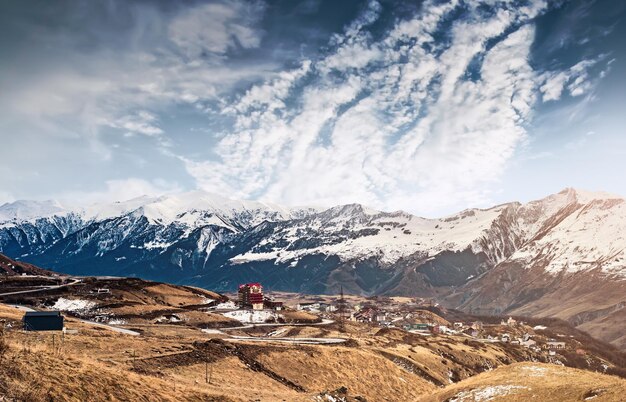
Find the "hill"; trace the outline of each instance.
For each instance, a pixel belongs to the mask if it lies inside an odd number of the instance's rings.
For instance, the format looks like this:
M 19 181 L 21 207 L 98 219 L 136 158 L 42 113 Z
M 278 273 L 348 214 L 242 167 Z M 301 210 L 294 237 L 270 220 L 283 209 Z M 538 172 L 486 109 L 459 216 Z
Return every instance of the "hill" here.
M 287 300 L 287 307 L 280 311 L 261 310 L 253 313 L 268 319 L 251 324 L 233 319 L 243 320 L 245 310 L 236 310 L 224 295 L 202 289 L 127 278 L 73 278 L 60 285 L 27 286 L 27 292 L 1 297 L 11 302 L 26 303 L 36 309 L 62 309 L 67 332 L 32 332 L 20 330 L 21 309 L 0 304 L 0 398 L 35 401 L 117 400 L 300 401 L 329 401 L 333 398 L 355 401 L 401 400 L 410 401 L 449 391 L 455 395 L 470 388 L 447 388 L 452 384 L 464 386 L 479 374 L 499 373 L 498 368 L 521 362 L 552 362 L 543 380 L 559 383 L 561 365 L 585 368 L 601 386 L 606 401 L 616 387 L 623 387 L 625 380 L 591 371 L 624 375 L 624 359 L 621 353 L 570 330 L 567 323 L 559 321 L 544 322 L 544 327 L 518 323 L 514 325 L 485 322 L 480 336 L 468 335 L 460 330 L 437 333 L 416 332 L 364 322 L 340 321 L 336 315 L 292 311 L 288 306 L 301 300 Z M 468 322 L 477 318 L 460 312 L 420 306 L 404 298 L 381 299 L 374 301 L 380 310 L 398 311 L 404 322 L 424 319 L 442 326 L 451 325 L 451 320 Z M 503 332 L 515 337 L 528 336 L 541 346 L 554 337 L 562 340 L 566 346 L 552 354 L 539 347 L 535 348 L 499 340 Z M 491 384 L 510 385 L 508 376 L 494 378 Z M 369 301 L 350 295 L 349 304 L 363 305 Z
M 14 260 L 0 253 L 0 276 L 34 275 L 43 276 L 57 276 L 64 275 L 57 273 L 42 269 L 34 265 L 20 261 Z
M 420 402 L 433 402 L 448 401 L 452 402 L 499 401 L 519 401 L 538 400 L 547 402 L 574 401 L 621 401 L 626 390 L 626 382 L 619 378 L 581 370 L 537 363 L 517 363 L 507 366 L 501 367 L 449 386 L 419 399 Z
M 145 197 L 121 203 L 60 210 L 58 205 L 28 207 L 28 203 L 0 206 L 0 251 L 25 261 L 75 275 L 103 275 L 130 276 L 181 284 L 188 284 L 224 291 L 233 291 L 239 283 L 260 280 L 272 289 L 312 293 L 337 293 L 340 287 L 353 294 L 430 297 L 447 306 L 483 314 L 512 314 L 562 318 L 624 349 L 624 320 L 620 320 L 626 292 L 626 236 L 626 205 L 623 198 L 608 194 L 566 189 L 559 193 L 524 204 L 514 202 L 485 209 L 469 209 L 441 219 L 425 219 L 403 212 L 382 212 L 356 204 L 326 208 L 286 208 L 277 205 L 235 200 L 200 192 L 154 198 Z

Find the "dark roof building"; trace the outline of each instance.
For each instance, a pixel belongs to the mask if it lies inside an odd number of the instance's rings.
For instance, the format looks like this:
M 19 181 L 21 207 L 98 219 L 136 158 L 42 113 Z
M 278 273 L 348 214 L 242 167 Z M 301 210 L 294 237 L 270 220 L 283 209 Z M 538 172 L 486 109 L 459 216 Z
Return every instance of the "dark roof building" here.
M 64 318 L 59 311 L 36 311 L 34 312 L 26 312 L 22 320 L 24 330 L 31 331 L 63 330 L 64 324 Z

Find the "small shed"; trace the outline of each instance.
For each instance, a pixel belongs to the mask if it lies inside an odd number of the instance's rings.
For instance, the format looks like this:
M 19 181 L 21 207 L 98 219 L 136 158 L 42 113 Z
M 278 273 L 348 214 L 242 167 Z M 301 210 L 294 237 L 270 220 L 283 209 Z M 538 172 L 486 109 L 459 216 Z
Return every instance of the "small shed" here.
M 34 312 L 26 312 L 22 320 L 24 330 L 31 331 L 63 330 L 64 324 L 64 318 L 59 311 L 36 311 Z

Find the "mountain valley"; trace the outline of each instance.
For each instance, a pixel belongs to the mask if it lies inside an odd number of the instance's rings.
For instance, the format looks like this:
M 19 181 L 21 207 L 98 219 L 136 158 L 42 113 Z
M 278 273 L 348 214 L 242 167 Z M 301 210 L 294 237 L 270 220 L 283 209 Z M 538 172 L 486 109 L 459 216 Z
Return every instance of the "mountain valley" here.
M 512 314 L 553 317 L 564 319 L 621 348 L 626 347 L 623 308 L 626 302 L 626 207 L 623 198 L 607 194 L 567 189 L 557 194 L 524 204 L 510 203 L 487 209 L 471 209 L 440 219 L 420 218 L 404 212 L 385 213 L 356 204 L 327 208 L 313 207 L 291 208 L 257 202 L 231 200 L 220 196 L 199 192 L 153 198 L 143 197 L 125 202 L 67 209 L 56 203 L 20 201 L 0 207 L 0 251 L 19 260 L 75 275 L 103 275 L 126 276 L 199 286 L 218 291 L 232 291 L 240 282 L 261 281 L 272 290 L 324 294 L 338 294 L 340 287 L 352 294 L 428 297 L 447 306 L 482 314 Z

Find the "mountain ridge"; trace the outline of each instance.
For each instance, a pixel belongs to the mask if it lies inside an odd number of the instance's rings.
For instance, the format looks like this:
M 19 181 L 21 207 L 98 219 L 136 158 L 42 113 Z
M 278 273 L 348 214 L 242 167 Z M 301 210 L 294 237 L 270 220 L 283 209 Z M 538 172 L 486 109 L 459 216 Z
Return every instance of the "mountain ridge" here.
M 100 274 L 129 276 L 209 287 L 221 291 L 233 290 L 240 282 L 259 280 L 276 290 L 322 293 L 338 292 L 340 286 L 349 292 L 366 295 L 378 294 L 429 297 L 462 309 L 481 309 L 485 313 L 520 312 L 528 311 L 581 321 L 581 325 L 593 326 L 613 313 L 593 315 L 624 302 L 626 271 L 626 205 L 623 198 L 604 193 L 594 193 L 568 188 L 560 192 L 528 203 L 511 202 L 484 209 L 472 208 L 439 219 L 418 217 L 402 211 L 382 212 L 357 204 L 341 205 L 325 209 L 308 207 L 288 208 L 273 204 L 231 200 L 224 197 L 195 192 L 188 200 L 181 195 L 150 198 L 100 207 L 99 213 L 72 211 L 62 214 L 0 223 L 0 251 L 13 257 L 71 274 Z M 579 308 L 555 310 L 559 295 L 567 298 L 569 305 L 577 302 L 560 283 L 573 283 L 589 295 L 608 290 L 602 303 L 591 297 Z M 109 216 L 111 211 L 123 211 L 116 216 Z M 582 286 L 587 281 L 594 285 L 590 288 Z

